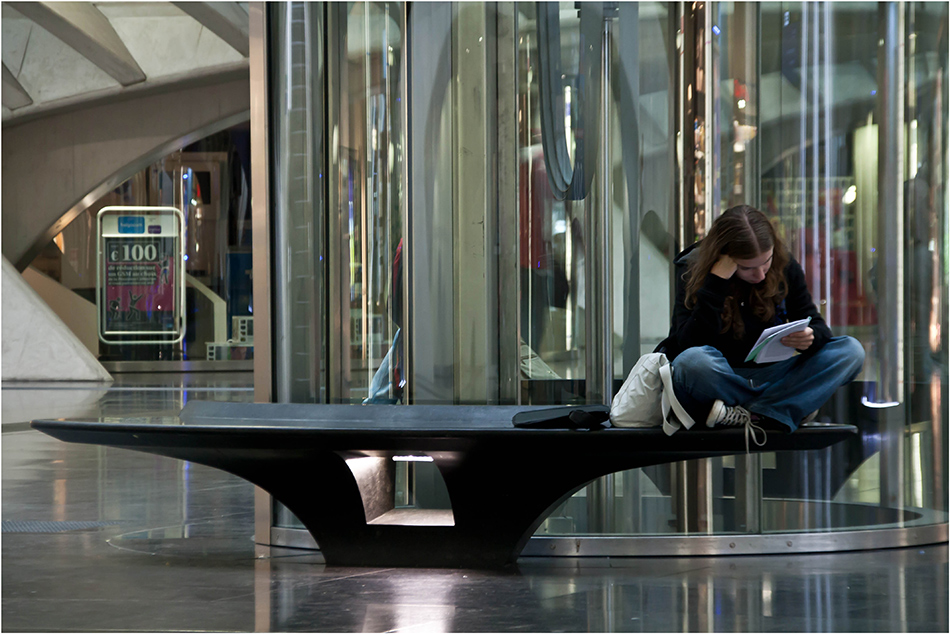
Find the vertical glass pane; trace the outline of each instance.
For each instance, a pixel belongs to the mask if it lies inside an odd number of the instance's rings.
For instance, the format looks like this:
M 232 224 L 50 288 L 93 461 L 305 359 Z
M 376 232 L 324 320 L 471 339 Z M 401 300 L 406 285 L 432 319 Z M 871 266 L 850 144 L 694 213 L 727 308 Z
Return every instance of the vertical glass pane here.
M 560 64 L 560 84 L 549 86 L 542 81 L 538 4 L 518 3 L 518 23 L 519 215 L 520 245 L 519 249 L 521 356 L 523 391 L 527 403 L 583 402 L 583 384 L 585 369 L 587 298 L 587 226 L 584 200 L 557 199 L 553 193 L 542 145 L 542 90 L 555 91 L 553 100 L 561 106 L 553 116 L 561 117 L 568 164 L 573 166 L 577 145 L 575 135 L 578 87 L 580 76 L 578 8 L 571 2 L 556 3 L 560 39 L 552 49 L 552 63 Z
M 670 263 L 673 248 L 675 149 L 673 61 L 675 57 L 674 7 L 663 3 L 626 3 L 604 10 L 600 27 L 607 33 L 604 74 L 606 103 L 597 98 L 599 114 L 603 120 L 591 201 L 557 201 L 551 193 L 540 138 L 540 91 L 538 54 L 536 6 L 518 4 L 525 24 L 521 25 L 520 63 L 528 81 L 521 86 L 521 175 L 522 267 L 531 262 L 525 258 L 527 248 L 544 240 L 544 234 L 526 233 L 535 215 L 550 216 L 555 230 L 562 213 L 565 227 L 571 230 L 563 236 L 567 288 L 564 337 L 543 334 L 538 355 L 556 377 L 525 376 L 534 403 L 563 402 L 573 392 L 578 401 L 584 397 L 587 361 L 594 351 L 588 349 L 586 338 L 591 329 L 610 329 L 596 336 L 611 348 L 613 383 L 621 380 L 643 352 L 650 352 L 669 331 Z M 538 534 L 668 533 L 675 530 L 670 466 L 629 471 L 602 478 L 564 503 L 540 526 Z M 612 314 L 587 324 L 590 302 L 599 300 L 589 287 L 588 256 L 592 251 L 588 214 L 603 214 L 609 228 L 606 246 L 608 276 L 599 282 L 609 295 Z M 570 51 L 579 46 L 577 8 L 562 2 L 559 11 L 565 105 L 574 94 Z M 522 326 L 528 309 L 524 276 L 522 280 Z M 548 305 L 548 315 L 556 318 L 559 308 Z M 558 379 L 580 379 L 576 387 Z M 559 389 L 540 389 L 547 382 Z M 564 128 L 569 133 L 573 129 L 566 118 Z
M 713 15 L 715 52 L 714 58 L 721 72 L 713 92 L 718 106 L 718 156 L 721 168 L 719 178 L 721 184 L 718 205 L 721 211 L 739 204 L 758 206 L 759 133 L 759 120 L 760 82 L 766 81 L 759 73 L 759 55 L 757 51 L 760 44 L 759 28 L 760 8 L 756 3 L 713 3 Z
M 942 206 L 930 206 L 942 187 L 930 178 L 930 163 L 946 164 L 942 144 L 940 67 L 946 67 L 945 53 L 938 53 L 936 29 L 927 36 L 923 24 L 946 20 L 946 5 L 906 5 L 902 16 L 897 4 L 849 3 L 762 3 L 761 68 L 758 90 L 761 208 L 773 219 L 793 256 L 802 263 L 814 300 L 836 335 L 850 335 L 862 342 L 868 354 L 864 371 L 853 384 L 843 387 L 819 413 L 819 419 L 858 424 L 863 438 L 810 454 L 765 456 L 762 467 L 764 531 L 845 529 L 883 524 L 937 521 L 929 510 L 945 508 L 946 410 L 940 387 L 946 372 L 945 354 L 938 336 L 946 315 L 932 312 L 946 297 L 945 277 L 940 272 Z M 723 141 L 723 173 L 740 163 L 737 154 L 727 155 L 731 143 Z M 935 485 L 944 493 L 938 503 L 931 493 Z M 727 107 L 737 109 L 739 94 L 733 94 Z
M 838 21 L 834 4 L 794 4 L 770 6 L 762 29 L 776 29 L 763 34 L 762 125 L 762 206 L 775 222 L 792 255 L 802 264 L 813 299 L 835 334 L 856 336 L 869 350 L 875 335 L 876 322 L 873 292 L 872 258 L 877 248 L 877 135 L 872 120 L 878 83 L 871 64 L 876 56 L 879 21 L 873 4 L 849 7 L 847 19 Z M 763 494 L 768 498 L 805 498 L 811 503 L 830 502 L 863 460 L 853 455 L 830 462 L 838 447 L 813 456 L 776 456 L 763 465 Z M 805 524 L 800 526 L 794 512 L 788 514 L 764 512 L 763 531 L 831 529 L 849 525 L 849 517 L 859 517 L 859 508 L 843 505 L 811 506 Z M 785 469 L 805 473 L 809 468 L 822 476 L 792 486 L 774 477 Z M 847 422 L 855 422 L 856 407 L 854 385 L 840 391 Z M 831 48 L 837 38 L 859 45 Z M 856 201 L 848 193 L 853 185 L 859 194 Z
M 670 270 L 674 249 L 674 228 L 676 223 L 675 88 L 674 66 L 676 29 L 675 7 L 667 3 L 639 2 L 621 6 L 611 30 L 610 87 L 607 111 L 611 121 L 608 138 L 612 145 L 610 171 L 614 185 L 609 207 L 612 214 L 611 256 L 613 311 L 614 380 L 622 381 L 641 355 L 652 351 L 668 333 L 671 313 Z
M 905 73 L 906 95 L 904 128 L 906 132 L 904 196 L 907 223 L 905 264 L 908 283 L 906 357 L 909 424 L 907 477 L 905 495 L 908 506 L 947 511 L 947 353 L 946 340 L 948 277 L 946 173 L 947 169 L 947 35 L 948 5 L 914 2 L 905 4 Z
M 498 202 L 496 194 L 514 175 L 497 171 L 498 118 L 496 96 L 499 92 L 496 63 L 496 24 L 502 18 L 493 3 L 432 3 L 414 4 L 408 16 L 410 32 L 425 35 L 410 39 L 412 67 L 409 150 L 412 165 L 407 174 L 411 193 L 406 249 L 409 286 L 409 327 L 405 333 L 409 360 L 408 383 L 411 404 L 497 403 L 499 388 L 499 315 L 504 303 L 517 298 L 499 296 Z
M 331 280 L 331 308 L 338 305 L 341 312 L 340 355 L 342 381 L 332 393 L 332 402 L 358 402 L 395 403 L 402 399 L 404 368 L 400 332 L 402 324 L 403 235 L 402 228 L 404 137 L 402 119 L 404 108 L 400 96 L 403 58 L 402 5 L 394 3 L 356 3 L 330 7 L 339 26 L 336 44 L 339 85 L 331 121 L 336 162 L 330 199 L 335 213 L 331 226 L 339 231 L 337 249 L 331 249 Z

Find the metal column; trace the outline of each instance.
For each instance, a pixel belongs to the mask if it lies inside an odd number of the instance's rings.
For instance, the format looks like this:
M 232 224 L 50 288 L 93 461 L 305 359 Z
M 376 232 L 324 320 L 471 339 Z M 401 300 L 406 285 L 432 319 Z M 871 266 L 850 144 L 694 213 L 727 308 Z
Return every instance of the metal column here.
M 679 4 L 681 32 L 678 38 L 681 46 L 681 84 L 677 95 L 680 102 L 677 108 L 683 117 L 679 122 L 678 140 L 680 144 L 682 172 L 678 224 L 676 235 L 684 242 L 676 245 L 677 249 L 686 248 L 695 238 L 704 236 L 713 219 L 712 172 L 716 163 L 710 157 L 715 148 L 711 147 L 712 138 L 711 89 L 719 73 L 711 57 L 711 27 L 708 20 L 709 2 Z M 711 533 L 713 529 L 712 512 L 712 461 L 707 459 L 676 463 L 675 484 L 673 502 L 678 532 Z
M 587 351 L 586 384 L 587 402 L 609 404 L 612 396 L 613 372 L 613 354 L 612 345 L 613 333 L 610 248 L 611 236 L 612 149 L 609 108 L 611 52 L 610 45 L 612 21 L 605 20 L 602 27 L 601 50 L 601 77 L 600 106 L 601 126 L 598 151 L 598 169 L 592 190 L 586 201 L 585 234 L 589 236 L 586 285 L 588 314 L 586 323 Z M 610 474 L 588 485 L 588 529 L 593 532 L 608 532 L 613 530 L 615 519 L 614 497 L 615 493 L 615 476 Z
M 879 24 L 882 30 L 878 62 L 878 84 L 880 88 L 875 116 L 879 131 L 878 182 L 878 221 L 879 249 L 877 265 L 878 299 L 877 311 L 879 322 L 875 361 L 878 371 L 875 399 L 880 408 L 882 435 L 880 479 L 881 483 L 881 505 L 890 508 L 904 508 L 904 437 L 906 408 L 904 404 L 904 217 L 903 185 L 904 143 L 904 13 L 902 2 L 888 2 L 879 5 Z

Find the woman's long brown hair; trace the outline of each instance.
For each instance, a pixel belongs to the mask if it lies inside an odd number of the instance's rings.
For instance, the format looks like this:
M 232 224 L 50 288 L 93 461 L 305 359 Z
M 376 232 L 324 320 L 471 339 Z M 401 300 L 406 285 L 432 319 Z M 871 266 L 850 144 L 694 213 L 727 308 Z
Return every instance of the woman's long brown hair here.
M 708 234 L 701 242 L 684 277 L 687 284 L 685 306 L 691 310 L 696 304 L 696 296 L 715 263 L 724 254 L 736 259 L 748 260 L 757 258 L 771 248 L 773 253 L 771 266 L 763 282 L 752 286 L 749 300 L 754 314 L 759 320 L 768 323 L 773 319 L 776 307 L 788 293 L 784 272 L 790 258 L 787 250 L 768 219 L 762 212 L 748 205 L 739 205 L 729 209 L 715 220 Z M 721 334 L 731 330 L 736 340 L 744 336 L 744 324 L 739 316 L 738 301 L 732 294 L 726 297 L 722 318 L 723 326 Z

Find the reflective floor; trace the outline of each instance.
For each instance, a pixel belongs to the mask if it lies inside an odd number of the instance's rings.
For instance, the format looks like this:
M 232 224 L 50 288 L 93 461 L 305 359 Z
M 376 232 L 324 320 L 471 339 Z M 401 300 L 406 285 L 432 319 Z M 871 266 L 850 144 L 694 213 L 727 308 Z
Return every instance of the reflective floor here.
M 946 545 L 840 554 L 706 558 L 659 558 L 574 560 L 522 560 L 517 567 L 502 572 L 329 568 L 308 551 L 263 548 L 253 543 L 253 487 L 246 482 L 214 469 L 131 451 L 62 443 L 28 429 L 23 423 L 31 418 L 61 416 L 175 415 L 187 398 L 252 401 L 250 375 L 124 375 L 112 386 L 2 385 L 2 626 L 4 631 L 618 631 L 887 632 L 948 630 L 948 550 Z

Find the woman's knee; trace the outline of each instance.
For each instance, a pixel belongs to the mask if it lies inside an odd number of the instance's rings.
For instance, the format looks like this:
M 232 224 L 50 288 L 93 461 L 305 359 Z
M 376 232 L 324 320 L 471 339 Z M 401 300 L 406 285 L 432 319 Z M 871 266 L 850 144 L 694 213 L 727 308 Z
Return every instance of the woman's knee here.
M 703 372 L 711 370 L 722 357 L 721 352 L 712 346 L 695 346 L 687 349 L 677 355 L 673 362 L 674 370 L 674 376 L 678 370 L 679 373 L 691 374 L 695 372 Z
M 862 369 L 865 361 L 865 352 L 864 348 L 858 340 L 849 336 L 843 336 L 835 338 L 835 343 L 839 349 L 837 353 L 841 355 L 841 360 L 851 366 L 856 374 Z

